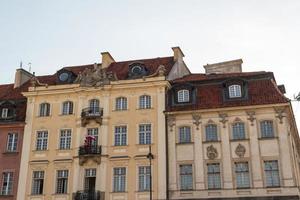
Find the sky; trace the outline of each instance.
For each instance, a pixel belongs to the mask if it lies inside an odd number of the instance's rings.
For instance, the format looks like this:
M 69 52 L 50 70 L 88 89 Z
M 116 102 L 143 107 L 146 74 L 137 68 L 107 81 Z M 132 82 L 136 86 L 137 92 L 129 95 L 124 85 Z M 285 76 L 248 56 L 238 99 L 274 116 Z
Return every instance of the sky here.
M 274 71 L 277 83 L 285 85 L 287 92 L 286 97 L 293 99 L 293 95 L 300 93 L 300 87 L 298 75 L 300 71 L 297 67 L 300 49 L 300 0 L 294 0 L 174 0 L 50 0 L 0 0 L 0 84 L 10 83 L 14 81 L 14 73 L 22 60 L 23 68 L 29 70 L 29 63 L 31 63 L 31 71 L 37 75 L 52 74 L 62 67 L 101 62 L 101 52 L 109 51 L 116 61 L 168 56 L 172 55 L 171 47 L 180 46 L 185 55 L 185 61 L 192 72 L 204 72 L 203 65 L 213 63 L 243 58 L 243 71 Z M 294 102 L 293 106 L 298 125 L 300 124 L 300 102 Z

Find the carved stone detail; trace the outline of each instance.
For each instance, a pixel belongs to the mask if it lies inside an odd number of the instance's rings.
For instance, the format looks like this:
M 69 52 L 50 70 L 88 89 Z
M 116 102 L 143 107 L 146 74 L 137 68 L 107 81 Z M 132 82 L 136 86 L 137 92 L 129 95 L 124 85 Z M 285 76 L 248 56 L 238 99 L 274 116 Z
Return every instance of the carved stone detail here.
M 201 123 L 200 119 L 201 121 L 201 115 L 197 114 L 192 114 L 192 117 L 194 121 L 193 122 L 194 125 L 196 125 L 196 130 L 199 130 L 199 126 Z
M 236 155 L 240 157 L 241 158 L 242 156 L 243 158 L 246 152 L 246 148 L 241 144 L 240 144 L 236 147 L 235 151 Z
M 223 128 L 226 128 L 226 123 L 228 120 L 227 119 L 228 115 L 225 113 L 220 113 L 219 116 L 221 118 L 220 121 L 223 125 Z
M 167 121 L 169 128 L 170 126 L 170 130 L 172 133 L 173 129 L 174 125 L 175 127 L 175 117 L 173 116 L 168 116 Z
M 30 80 L 31 85 L 32 87 L 41 86 L 45 86 L 47 89 L 48 85 L 48 84 L 41 83 L 36 76 L 33 76 Z
M 255 116 L 255 111 L 246 111 L 246 113 L 248 116 L 247 120 L 248 119 L 251 123 L 251 126 L 255 125 L 254 124 L 254 120 L 256 119 Z
M 79 83 L 81 87 L 82 86 L 85 87 L 89 87 L 93 86 L 97 87 L 110 84 L 110 81 L 113 81 L 118 80 L 116 74 L 111 72 L 107 72 L 105 67 L 103 70 L 101 66 L 101 65 L 94 64 L 94 69 L 91 69 L 87 68 L 81 73 L 80 71 L 74 83 Z
M 207 147 L 207 157 L 212 160 L 217 158 L 218 157 L 218 153 L 216 148 L 212 145 L 211 145 Z
M 283 122 L 283 118 L 287 116 L 284 115 L 285 111 L 285 108 L 281 107 L 279 108 L 274 108 L 274 109 L 276 113 L 276 118 L 278 118 L 281 125 Z
M 91 160 L 99 165 L 101 162 L 101 156 L 99 155 L 94 156 L 88 155 L 84 156 L 79 156 L 79 164 L 80 166 L 85 165 L 83 164 L 89 161 L 87 160 Z

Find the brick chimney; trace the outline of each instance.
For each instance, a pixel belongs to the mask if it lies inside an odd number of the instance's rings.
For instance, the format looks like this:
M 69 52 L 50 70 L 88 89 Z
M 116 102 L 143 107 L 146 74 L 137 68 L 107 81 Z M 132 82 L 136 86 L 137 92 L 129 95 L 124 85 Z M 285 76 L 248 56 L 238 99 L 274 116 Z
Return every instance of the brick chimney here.
M 218 73 L 216 74 L 225 73 L 238 73 L 242 72 L 242 63 L 243 63 L 242 59 L 236 59 L 238 60 L 234 60 L 223 62 L 212 64 L 208 64 L 203 66 L 205 69 L 205 73 L 207 74 Z
M 179 48 L 181 47 L 176 46 L 178 47 L 172 47 L 172 48 L 174 55 L 174 60 L 175 62 L 179 61 L 183 61 L 183 57 L 185 56 L 181 49 Z
M 15 77 L 14 88 L 18 88 L 19 87 L 32 78 L 34 75 L 27 71 L 22 68 L 18 68 L 15 73 Z
M 105 68 L 107 68 L 111 63 L 115 62 L 114 58 L 111 56 L 109 52 L 103 52 L 101 53 L 102 57 L 102 66 L 100 67 Z

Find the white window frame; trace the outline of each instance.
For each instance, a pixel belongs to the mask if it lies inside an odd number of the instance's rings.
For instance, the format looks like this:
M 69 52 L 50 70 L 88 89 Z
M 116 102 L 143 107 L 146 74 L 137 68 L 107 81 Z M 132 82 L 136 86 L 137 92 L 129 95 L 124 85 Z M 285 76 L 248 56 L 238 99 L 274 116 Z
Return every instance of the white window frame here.
M 241 85 L 237 84 L 233 84 L 233 85 L 228 86 L 228 90 L 229 98 L 238 98 L 242 97 Z
M 179 166 L 179 170 L 180 186 L 180 190 L 184 191 L 187 190 L 193 190 L 194 181 L 193 172 L 193 165 L 191 164 L 180 164 Z M 191 185 L 184 185 L 185 182 L 182 180 L 187 180 L 187 178 L 191 178 Z M 190 172 L 183 171 L 183 167 L 190 167 Z
M 143 95 L 139 97 L 139 109 L 150 109 L 151 107 L 151 96 L 149 95 Z
M 151 170 L 151 166 L 138 166 L 138 191 L 150 191 L 150 180 Z
M 67 194 L 68 192 L 68 182 L 69 174 L 69 170 L 57 170 L 56 177 L 56 194 Z M 60 185 L 61 184 L 63 185 Z
M 2 118 L 7 118 L 8 116 L 8 110 L 10 109 L 6 108 L 2 108 L 1 117 Z
M 89 109 L 91 110 L 92 114 L 95 114 L 100 112 L 100 103 L 99 99 L 93 98 L 95 99 L 90 99 L 89 102 Z
M 1 187 L 0 196 L 2 195 L 6 196 L 7 195 L 12 195 L 13 191 L 13 172 L 9 171 L 6 171 L 2 173 L 2 177 L 0 178 L 2 178 Z
M 45 171 L 41 170 L 37 171 L 33 171 L 32 174 L 32 181 L 31 194 L 34 195 L 42 195 L 44 193 L 43 189 L 44 191 L 45 183 Z M 40 189 L 41 181 L 43 186 L 42 188 L 42 191 L 38 190 Z M 35 174 L 37 175 L 35 178 Z
M 185 103 L 190 101 L 190 91 L 186 89 L 182 89 L 178 91 L 177 92 L 177 99 L 178 103 Z
M 180 128 L 179 126 L 178 133 L 178 143 L 190 143 L 192 142 L 192 138 L 191 127 L 189 126 L 181 126 Z
M 72 145 L 72 130 L 70 129 L 61 129 L 59 135 L 60 133 L 59 142 L 59 149 L 62 150 L 70 150 Z
M 126 146 L 127 144 L 127 131 L 128 133 L 127 126 L 125 125 L 121 125 L 119 126 L 115 126 L 114 129 L 114 146 Z M 125 131 L 118 131 L 118 128 L 121 129 L 125 128 Z M 119 141 L 117 141 L 117 139 L 115 138 L 120 137 Z M 124 136 L 125 134 L 125 138 Z
M 126 97 L 118 97 L 117 99 L 116 97 L 115 108 L 116 111 L 127 110 L 128 105 L 127 104 L 128 102 Z
M 242 162 L 236 162 L 234 163 L 235 169 L 236 184 L 236 188 L 240 189 L 243 188 L 249 188 L 251 187 L 250 172 L 249 166 L 249 162 L 245 161 L 240 161 Z M 248 168 L 244 169 L 238 168 L 238 165 L 244 165 Z M 242 184 L 239 184 L 240 183 Z
M 44 130 L 42 131 L 37 131 L 36 134 L 36 150 L 39 151 L 44 151 L 48 149 L 48 139 L 49 135 L 48 131 Z M 42 137 L 38 137 L 39 133 L 43 134 L 42 135 Z M 47 136 L 44 135 L 46 134 Z M 40 143 L 39 142 L 40 139 Z M 40 144 L 40 146 L 38 145 Z
M 6 150 L 8 152 L 15 152 L 17 151 L 18 143 L 18 133 L 8 133 L 7 139 L 7 143 Z M 12 135 L 12 139 L 11 137 Z
M 151 124 L 147 123 L 143 124 L 139 124 L 138 128 L 139 130 L 139 144 L 144 145 L 151 144 L 152 142 L 152 128 Z M 143 131 L 142 129 L 143 126 Z M 150 126 L 150 130 L 149 128 Z
M 127 171 L 126 167 L 114 167 L 113 170 L 113 182 L 112 180 L 113 188 L 113 192 L 124 192 L 126 191 Z M 118 170 L 121 172 L 117 174 L 115 174 L 116 170 Z M 122 185 L 122 183 L 124 180 L 124 185 Z M 124 174 L 123 172 L 124 169 Z M 116 186 L 117 184 L 117 188 Z
M 74 111 L 74 103 L 71 101 L 66 101 L 62 103 L 62 115 L 72 115 Z

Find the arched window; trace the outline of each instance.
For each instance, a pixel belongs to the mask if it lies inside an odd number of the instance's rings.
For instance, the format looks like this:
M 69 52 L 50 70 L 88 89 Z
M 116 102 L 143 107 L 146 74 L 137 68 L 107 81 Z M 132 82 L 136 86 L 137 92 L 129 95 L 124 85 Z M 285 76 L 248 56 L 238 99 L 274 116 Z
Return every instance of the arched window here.
M 44 116 L 49 116 L 50 114 L 50 104 L 48 103 L 41 103 L 40 105 L 39 116 L 43 117 Z
M 98 99 L 91 99 L 89 102 L 90 112 L 94 114 L 95 113 L 99 113 L 100 111 L 99 106 L 100 104 Z
M 205 128 L 206 137 L 206 141 L 218 141 L 217 125 L 213 124 L 208 124 Z
M 139 99 L 139 108 L 142 109 L 150 109 L 151 107 L 151 96 L 147 95 L 142 95 L 144 96 L 140 96 Z
M 180 89 L 177 93 L 177 98 L 179 103 L 188 102 L 190 101 L 189 90 L 183 89 L 181 91 Z
M 116 110 L 127 110 L 127 98 L 125 97 L 119 97 L 116 99 L 116 103 L 115 106 Z
M 244 123 L 240 122 L 236 122 L 238 123 L 234 123 L 232 126 L 232 139 L 235 140 L 244 139 L 246 138 L 245 133 L 245 128 Z
M 68 115 L 73 114 L 73 102 L 71 101 L 65 101 L 64 103 L 63 101 L 62 110 L 62 114 L 64 115 Z
M 241 90 L 241 86 L 239 85 L 231 85 L 228 87 L 229 97 L 232 98 L 237 98 L 242 96 Z

